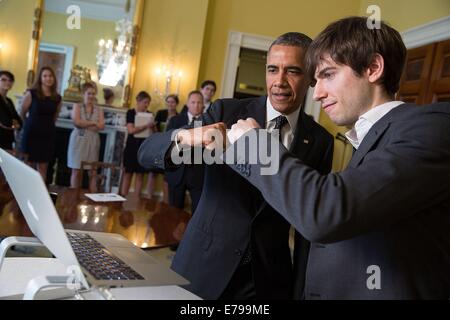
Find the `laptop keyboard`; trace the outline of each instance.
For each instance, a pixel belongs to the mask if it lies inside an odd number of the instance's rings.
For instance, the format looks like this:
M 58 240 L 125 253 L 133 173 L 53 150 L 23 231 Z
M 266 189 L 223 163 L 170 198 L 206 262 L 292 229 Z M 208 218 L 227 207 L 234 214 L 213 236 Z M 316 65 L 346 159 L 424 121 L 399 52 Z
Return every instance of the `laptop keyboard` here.
M 68 238 L 78 260 L 81 266 L 85 268 L 95 279 L 100 280 L 143 280 L 144 278 L 122 261 L 107 250 L 104 246 L 87 234 L 67 232 Z

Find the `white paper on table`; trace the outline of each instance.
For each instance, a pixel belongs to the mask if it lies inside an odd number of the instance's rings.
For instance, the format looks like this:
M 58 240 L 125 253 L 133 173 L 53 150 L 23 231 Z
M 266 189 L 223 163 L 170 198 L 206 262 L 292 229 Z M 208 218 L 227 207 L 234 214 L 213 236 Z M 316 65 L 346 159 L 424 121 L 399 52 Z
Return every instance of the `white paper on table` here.
M 148 125 L 150 121 L 154 120 L 153 114 L 152 113 L 144 112 L 137 112 L 135 118 L 135 124 L 134 122 L 135 127 L 146 125 Z M 146 129 L 133 135 L 136 138 L 146 138 L 150 136 L 152 132 L 153 131 L 149 128 Z
M 127 200 L 123 197 L 117 194 L 113 193 L 93 193 L 91 194 L 85 194 L 85 196 L 94 201 L 99 202 L 112 202 L 125 201 Z

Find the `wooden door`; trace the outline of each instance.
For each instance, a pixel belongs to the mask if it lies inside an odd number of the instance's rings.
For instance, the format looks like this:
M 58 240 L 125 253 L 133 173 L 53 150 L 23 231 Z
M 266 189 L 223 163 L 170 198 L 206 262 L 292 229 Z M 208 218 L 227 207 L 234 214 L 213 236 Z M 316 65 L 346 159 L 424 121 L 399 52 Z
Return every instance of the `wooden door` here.
M 438 42 L 436 50 L 435 59 L 430 80 L 430 84 L 427 96 L 427 103 L 436 102 L 450 102 L 450 40 Z
M 431 74 L 434 55 L 436 48 L 436 43 L 417 48 L 408 50 L 405 68 L 401 79 L 399 91 L 397 95 L 397 99 L 408 103 L 422 104 L 426 103 L 427 96 L 429 89 L 429 81 Z

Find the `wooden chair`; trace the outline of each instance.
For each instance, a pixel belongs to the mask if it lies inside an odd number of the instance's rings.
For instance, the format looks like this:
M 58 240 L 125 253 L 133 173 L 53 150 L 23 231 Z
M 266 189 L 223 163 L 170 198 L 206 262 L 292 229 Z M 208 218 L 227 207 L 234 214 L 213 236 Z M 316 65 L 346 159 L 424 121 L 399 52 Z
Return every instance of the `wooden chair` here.
M 99 161 L 91 162 L 83 161 L 81 164 L 81 170 L 96 170 L 97 174 L 97 188 L 98 192 L 111 192 L 113 185 L 117 185 L 120 189 L 121 171 L 121 166 L 110 163 L 100 162 Z

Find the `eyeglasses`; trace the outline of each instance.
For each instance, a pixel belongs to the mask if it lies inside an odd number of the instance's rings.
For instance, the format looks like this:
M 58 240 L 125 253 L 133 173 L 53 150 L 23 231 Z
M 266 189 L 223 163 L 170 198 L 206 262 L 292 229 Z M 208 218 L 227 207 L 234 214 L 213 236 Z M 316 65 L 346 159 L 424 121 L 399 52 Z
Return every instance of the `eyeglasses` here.
M 10 83 L 14 82 L 14 81 L 8 78 L 0 78 L 0 81 L 5 82 L 12 82 Z

